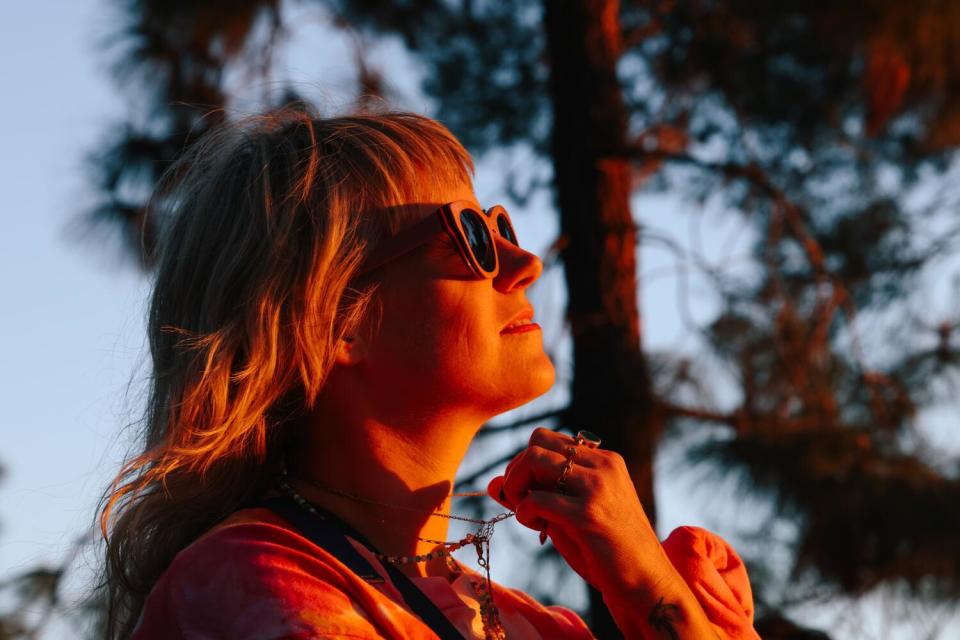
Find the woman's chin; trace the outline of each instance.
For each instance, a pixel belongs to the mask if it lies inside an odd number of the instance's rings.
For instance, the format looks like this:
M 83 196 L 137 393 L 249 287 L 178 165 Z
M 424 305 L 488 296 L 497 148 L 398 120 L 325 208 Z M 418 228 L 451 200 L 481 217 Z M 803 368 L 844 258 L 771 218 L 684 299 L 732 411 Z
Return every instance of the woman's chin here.
M 538 397 L 549 391 L 554 385 L 556 378 L 556 372 L 552 361 L 544 353 L 543 358 L 543 363 L 531 377 L 540 384 L 540 389 L 534 397 Z
M 556 377 L 555 367 L 544 353 L 542 361 L 530 365 L 522 370 L 514 370 L 509 378 L 517 380 L 511 387 L 511 395 L 514 399 L 511 409 L 528 403 L 545 394 L 553 387 Z

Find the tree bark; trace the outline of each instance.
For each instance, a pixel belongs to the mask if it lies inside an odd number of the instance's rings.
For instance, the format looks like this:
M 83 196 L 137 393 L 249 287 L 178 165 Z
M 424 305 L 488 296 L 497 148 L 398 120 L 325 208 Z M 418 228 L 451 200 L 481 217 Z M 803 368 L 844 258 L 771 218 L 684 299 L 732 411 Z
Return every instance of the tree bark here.
M 613 0 L 545 0 L 545 21 L 551 65 L 550 88 L 554 116 L 552 147 L 558 205 L 565 244 L 562 255 L 569 298 L 567 312 L 573 338 L 574 372 L 569 423 L 575 428 L 587 428 L 603 436 L 604 446 L 620 452 L 628 463 L 637 491 L 652 522 L 655 518 L 651 464 L 658 430 L 652 418 L 650 384 L 641 348 L 640 321 L 637 304 L 636 233 L 630 209 L 630 168 L 623 152 L 627 130 L 627 117 L 616 69 L 620 53 L 619 1 Z M 622 637 L 597 590 L 590 588 L 590 625 L 598 638 Z

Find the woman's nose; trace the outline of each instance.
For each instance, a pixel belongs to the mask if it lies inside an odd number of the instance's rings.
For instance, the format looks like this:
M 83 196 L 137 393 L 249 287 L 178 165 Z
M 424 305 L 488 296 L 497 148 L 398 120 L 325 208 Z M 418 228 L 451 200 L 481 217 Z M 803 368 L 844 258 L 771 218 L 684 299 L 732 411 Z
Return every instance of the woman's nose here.
M 508 292 L 517 288 L 525 289 L 538 279 L 543 270 L 543 264 L 538 256 L 515 245 L 502 237 L 498 235 L 496 239 L 499 263 L 499 272 L 494 281 L 495 288 L 504 292 Z

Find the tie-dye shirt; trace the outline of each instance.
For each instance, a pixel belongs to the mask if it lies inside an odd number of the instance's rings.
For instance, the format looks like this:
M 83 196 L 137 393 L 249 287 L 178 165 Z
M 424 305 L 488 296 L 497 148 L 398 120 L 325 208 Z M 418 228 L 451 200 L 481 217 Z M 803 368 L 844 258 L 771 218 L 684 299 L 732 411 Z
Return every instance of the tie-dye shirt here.
M 436 640 L 436 634 L 409 609 L 374 555 L 358 541 L 347 538 L 383 578 L 383 582 L 366 582 L 329 553 L 311 542 L 284 520 L 266 508 L 240 510 L 180 552 L 151 591 L 131 640 L 295 640 L 312 638 L 364 640 Z M 714 584 L 705 589 L 690 585 L 723 638 L 759 638 L 752 631 L 752 601 L 745 572 L 736 555 L 721 539 L 701 529 L 683 528 L 687 540 L 675 541 L 671 552 L 670 538 L 663 544 L 672 560 L 694 574 L 709 564 Z M 559 606 L 543 606 L 524 592 L 494 583 L 493 594 L 507 638 L 513 640 L 560 639 L 578 640 L 595 638 L 585 623 L 573 610 Z M 478 572 L 451 561 L 452 579 L 436 576 L 410 578 L 468 640 L 485 638 L 474 585 L 483 579 Z M 716 551 L 722 548 L 726 577 L 714 567 Z

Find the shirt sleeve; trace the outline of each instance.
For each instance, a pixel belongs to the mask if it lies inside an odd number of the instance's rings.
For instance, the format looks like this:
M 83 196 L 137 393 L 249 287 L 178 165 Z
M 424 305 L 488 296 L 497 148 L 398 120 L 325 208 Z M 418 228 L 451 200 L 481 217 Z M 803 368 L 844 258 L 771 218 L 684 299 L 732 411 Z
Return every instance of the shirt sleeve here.
M 687 526 L 683 526 L 674 530 L 662 544 L 670 561 L 689 586 L 712 624 L 722 637 L 738 640 L 761 640 L 753 627 L 754 607 L 751 587 L 746 569 L 741 559 L 730 545 L 721 537 L 705 529 Z
M 238 640 L 295 640 L 310 638 L 326 638 L 371 640 L 382 638 L 366 611 L 359 605 L 370 597 L 352 592 L 358 588 L 342 568 L 310 553 L 297 538 L 279 527 L 258 526 L 255 533 L 248 531 L 250 526 L 238 525 L 225 528 L 209 538 L 200 540 L 180 553 L 150 593 L 132 640 L 146 640 L 180 638 L 195 640 L 226 638 Z

